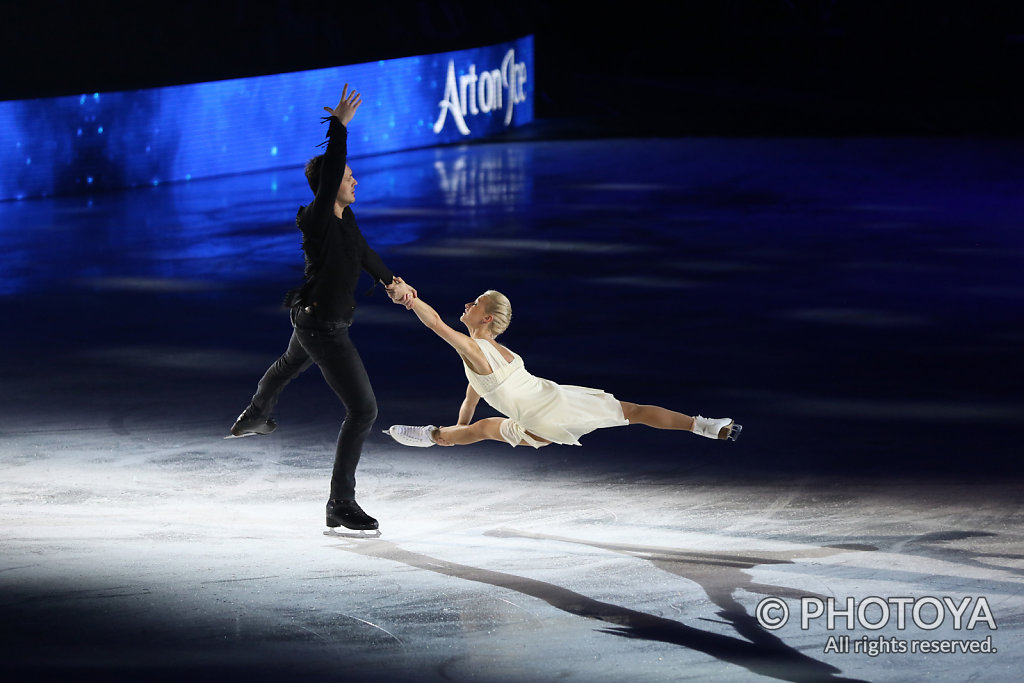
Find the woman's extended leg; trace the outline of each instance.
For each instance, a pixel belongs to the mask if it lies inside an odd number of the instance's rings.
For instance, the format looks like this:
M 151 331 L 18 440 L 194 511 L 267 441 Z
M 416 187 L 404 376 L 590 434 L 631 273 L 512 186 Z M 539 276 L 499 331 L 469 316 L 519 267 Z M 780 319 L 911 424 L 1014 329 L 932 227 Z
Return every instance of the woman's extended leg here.
M 385 432 L 404 445 L 423 447 L 435 445 L 448 446 L 467 445 L 487 440 L 510 442 L 510 439 L 518 438 L 515 431 L 510 431 L 507 438 L 502 432 L 504 423 L 509 422 L 506 418 L 493 417 L 479 420 L 469 425 L 456 425 L 444 427 L 424 426 L 394 425 Z M 536 447 L 549 444 L 549 441 L 525 432 L 525 437 L 518 445 L 528 445 Z
M 641 424 L 659 429 L 693 431 L 694 423 L 693 417 L 657 406 L 651 405 L 642 405 L 620 401 L 624 416 L 632 424 Z
M 729 418 L 711 419 L 698 416 L 694 417 L 657 406 L 649 405 L 642 405 L 620 401 L 624 417 L 632 424 L 641 424 L 660 429 L 689 431 L 699 435 L 711 438 L 736 440 L 742 428 Z
M 446 446 L 467 445 L 486 440 L 504 441 L 500 433 L 500 426 L 504 418 L 494 417 L 482 419 L 468 425 L 456 425 L 438 428 L 431 435 L 432 439 L 439 445 Z
M 493 417 L 479 420 L 469 425 L 458 425 L 438 428 L 432 432 L 431 437 L 434 442 L 443 446 L 466 445 L 485 440 L 493 440 L 507 443 L 512 436 L 506 437 L 502 432 L 502 424 L 507 422 L 506 418 Z M 534 445 L 538 443 L 545 446 L 551 442 L 526 432 L 525 434 L 535 443 L 525 440 L 520 441 L 519 445 Z

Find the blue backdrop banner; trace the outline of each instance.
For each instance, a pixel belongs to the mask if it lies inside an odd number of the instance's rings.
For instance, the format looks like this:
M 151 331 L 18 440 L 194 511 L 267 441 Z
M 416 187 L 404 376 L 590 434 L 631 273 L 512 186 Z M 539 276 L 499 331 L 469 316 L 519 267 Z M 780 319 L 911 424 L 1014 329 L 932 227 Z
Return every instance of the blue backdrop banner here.
M 505 43 L 466 50 L 283 74 L 131 91 L 0 102 L 0 201 L 140 186 L 301 165 L 315 153 L 327 130 L 321 122 L 324 106 L 336 106 L 346 82 L 363 94 L 363 104 L 350 127 L 349 154 L 363 156 L 487 137 L 533 120 L 533 36 Z

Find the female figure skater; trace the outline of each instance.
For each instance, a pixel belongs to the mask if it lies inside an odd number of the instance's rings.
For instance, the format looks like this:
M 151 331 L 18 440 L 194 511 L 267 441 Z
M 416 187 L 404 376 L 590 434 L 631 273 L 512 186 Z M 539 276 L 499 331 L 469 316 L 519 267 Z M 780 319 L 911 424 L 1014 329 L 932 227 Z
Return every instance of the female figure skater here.
M 420 447 L 466 445 L 485 440 L 504 441 L 514 446 L 527 445 L 537 448 L 552 443 L 578 445 L 581 436 L 599 428 L 637 424 L 663 429 L 689 431 L 712 439 L 735 440 L 743 427 L 729 418 L 710 419 L 699 416 L 693 417 L 660 407 L 620 401 L 602 390 L 558 384 L 532 375 L 525 369 L 522 358 L 495 341 L 511 322 L 510 301 L 501 293 L 490 289 L 469 304 L 460 318 L 469 334 L 463 334 L 449 327 L 432 307 L 414 296 L 395 293 L 393 300 L 415 312 L 420 321 L 453 347 L 462 358 L 469 383 L 456 425 L 446 427 L 394 425 L 386 432 L 403 445 Z M 507 418 L 493 417 L 471 422 L 480 397 Z

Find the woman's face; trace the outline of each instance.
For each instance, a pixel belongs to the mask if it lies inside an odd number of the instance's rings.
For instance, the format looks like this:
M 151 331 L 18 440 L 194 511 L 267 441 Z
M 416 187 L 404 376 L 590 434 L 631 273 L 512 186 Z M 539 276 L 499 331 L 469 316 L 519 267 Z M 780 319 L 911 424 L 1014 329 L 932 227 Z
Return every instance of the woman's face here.
M 489 298 L 485 295 L 481 295 L 472 302 L 466 303 L 464 312 L 459 319 L 468 327 L 473 328 L 490 322 L 491 315 L 486 312 L 486 308 Z

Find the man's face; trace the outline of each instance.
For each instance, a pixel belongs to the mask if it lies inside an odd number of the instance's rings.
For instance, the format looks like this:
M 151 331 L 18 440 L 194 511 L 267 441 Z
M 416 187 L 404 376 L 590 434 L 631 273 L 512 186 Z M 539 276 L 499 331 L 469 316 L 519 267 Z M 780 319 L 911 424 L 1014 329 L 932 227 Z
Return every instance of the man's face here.
M 344 175 L 338 193 L 337 199 L 339 203 L 349 205 L 355 202 L 355 187 L 358 184 L 353 175 L 350 167 L 346 165 Z

